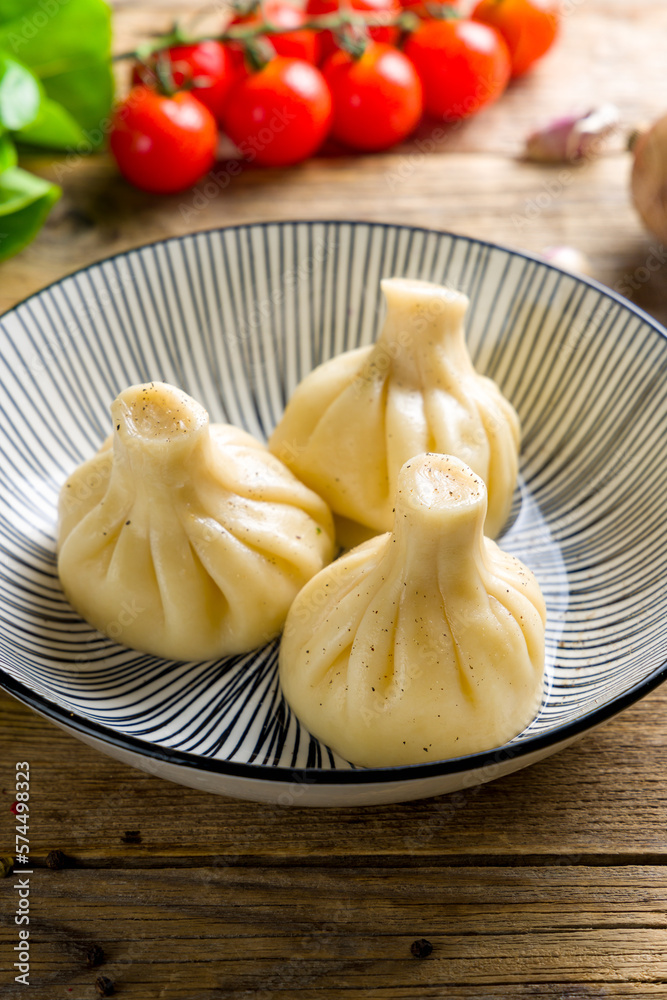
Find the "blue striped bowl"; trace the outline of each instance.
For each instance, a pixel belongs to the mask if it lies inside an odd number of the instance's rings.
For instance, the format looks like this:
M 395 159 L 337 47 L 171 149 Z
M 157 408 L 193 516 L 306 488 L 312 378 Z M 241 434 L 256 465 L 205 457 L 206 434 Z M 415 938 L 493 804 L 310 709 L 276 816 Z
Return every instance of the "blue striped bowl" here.
M 347 805 L 398 801 L 452 791 L 516 770 L 565 746 L 656 686 L 667 674 L 667 532 L 667 342 L 664 330 L 613 292 L 522 254 L 464 237 L 397 226 L 303 222 L 229 228 L 161 242 L 92 266 L 33 296 L 0 319 L 2 402 L 0 485 L 0 686 L 100 751 L 177 782 L 238 797 L 297 805 Z M 63 598 L 55 567 L 55 511 L 60 485 L 75 466 L 94 452 L 109 430 L 109 403 L 128 384 L 157 378 L 175 383 L 206 405 L 213 419 L 237 423 L 260 437 L 268 436 L 294 386 L 315 365 L 339 352 L 374 340 L 381 322 L 380 277 L 406 275 L 450 284 L 469 295 L 468 340 L 477 368 L 495 378 L 520 413 L 524 431 L 521 480 L 503 545 L 526 560 L 540 581 L 548 605 L 547 670 L 541 713 L 521 735 L 493 752 L 421 765 L 376 769 L 354 768 L 306 733 L 283 701 L 276 678 L 277 644 L 243 657 L 195 664 L 163 661 L 119 647 L 83 622 Z

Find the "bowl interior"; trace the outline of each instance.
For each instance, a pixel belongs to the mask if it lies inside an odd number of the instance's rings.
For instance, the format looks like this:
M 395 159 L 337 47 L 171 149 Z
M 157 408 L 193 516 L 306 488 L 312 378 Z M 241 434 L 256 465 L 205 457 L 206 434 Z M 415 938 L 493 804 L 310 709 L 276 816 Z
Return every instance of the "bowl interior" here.
M 162 661 L 121 648 L 89 627 L 66 603 L 57 580 L 55 552 L 56 506 L 60 486 L 73 468 L 95 451 L 110 430 L 109 403 L 128 384 L 153 379 L 175 383 L 205 404 L 213 420 L 233 422 L 266 439 L 297 382 L 320 361 L 376 338 L 383 313 L 378 281 L 385 276 L 404 275 L 448 284 L 468 294 L 467 341 L 478 369 L 494 378 L 519 411 L 523 427 L 522 470 L 511 525 L 501 542 L 532 566 L 548 604 L 548 668 L 541 713 L 514 742 L 529 748 L 545 736 L 556 741 L 644 691 L 662 675 L 667 649 L 665 504 L 667 499 L 667 340 L 657 325 L 609 292 L 522 255 L 461 237 L 401 227 L 345 223 L 284 223 L 214 231 L 150 246 L 88 268 L 30 298 L 0 320 L 3 420 L 0 429 L 0 668 L 6 678 L 82 720 L 177 751 L 255 766 L 262 777 L 276 766 L 350 771 L 350 765 L 305 733 L 282 700 L 276 677 L 277 643 L 244 657 L 192 664 Z M 391 769 L 410 778 L 411 768 Z

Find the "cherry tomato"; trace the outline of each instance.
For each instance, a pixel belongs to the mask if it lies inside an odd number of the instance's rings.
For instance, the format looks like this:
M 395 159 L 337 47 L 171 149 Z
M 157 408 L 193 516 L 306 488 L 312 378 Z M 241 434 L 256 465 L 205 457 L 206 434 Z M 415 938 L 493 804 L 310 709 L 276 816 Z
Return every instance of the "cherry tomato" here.
M 190 45 L 175 46 L 166 51 L 173 83 L 176 89 L 190 84 L 192 94 L 220 121 L 224 104 L 230 88 L 237 78 L 237 72 L 229 49 L 217 41 L 212 40 Z M 157 81 L 156 70 L 157 58 L 153 55 L 146 65 L 136 64 L 133 69 L 132 80 L 133 85 L 144 84 L 154 87 Z
M 284 166 L 298 162 L 314 154 L 324 141 L 330 129 L 332 116 L 332 103 L 330 90 L 320 71 L 309 62 L 277 55 L 261 69 L 239 82 L 232 88 L 224 117 L 224 130 L 247 158 L 261 165 Z
M 209 110 L 189 92 L 179 92 L 170 97 L 162 96 L 147 86 L 140 85 L 134 87 L 114 113 L 110 133 L 110 148 L 121 172 L 126 179 L 139 188 L 154 193 L 173 193 L 186 189 L 202 178 L 214 165 L 218 134 L 215 120 Z
M 400 14 L 401 10 L 400 0 L 351 0 L 348 5 L 351 10 L 381 15 L 385 13 L 392 16 Z M 305 11 L 313 17 L 336 12 L 341 5 L 340 0 L 307 0 Z M 318 60 L 320 64 L 333 52 L 338 48 L 334 33 L 329 30 L 324 30 L 318 33 L 318 43 L 319 47 Z M 375 41 L 391 44 L 397 41 L 400 30 L 396 27 L 373 26 L 368 29 L 369 36 Z
M 405 53 L 415 64 L 423 85 L 425 110 L 430 116 L 452 122 L 471 116 L 497 99 L 505 89 L 510 77 L 511 65 L 507 47 L 499 33 L 489 26 L 466 19 L 450 20 L 425 20 L 409 38 L 405 46 Z
M 362 55 L 356 58 L 344 50 L 335 51 L 323 65 L 322 72 L 331 89 L 334 107 L 332 130 L 332 137 L 354 149 L 369 151 L 386 149 L 407 137 L 419 122 L 423 110 L 422 87 L 415 67 L 402 52 L 387 44 L 370 41 Z
M 472 19 L 491 25 L 499 31 L 505 40 L 509 49 L 512 63 L 512 77 L 518 77 L 524 73 L 551 48 L 557 36 L 559 24 L 559 0 L 481 0 L 473 10 Z
M 318 59 L 318 40 L 315 31 L 308 29 L 300 29 L 307 19 L 305 11 L 284 0 L 263 0 L 260 7 L 259 0 L 246 12 L 237 14 L 229 24 L 234 25 L 240 24 L 255 25 L 263 21 L 282 28 L 295 27 L 295 31 L 282 34 L 269 34 L 265 36 L 271 43 L 277 54 L 301 59 L 316 64 Z M 235 65 L 243 64 L 243 46 L 235 41 L 228 45 L 234 54 Z

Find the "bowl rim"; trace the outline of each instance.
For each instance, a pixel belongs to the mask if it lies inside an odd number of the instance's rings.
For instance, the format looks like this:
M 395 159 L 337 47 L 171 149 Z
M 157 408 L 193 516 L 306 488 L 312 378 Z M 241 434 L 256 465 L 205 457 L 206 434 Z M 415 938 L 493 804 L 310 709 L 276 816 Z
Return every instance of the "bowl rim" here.
M 360 226 L 381 229 L 399 229 L 415 233 L 447 237 L 505 253 L 533 262 L 588 286 L 605 295 L 640 318 L 667 340 L 667 328 L 647 312 L 616 291 L 595 278 L 569 270 L 550 261 L 536 253 L 489 240 L 447 230 L 423 226 L 358 219 L 305 218 L 300 219 L 257 221 L 224 226 L 207 227 L 190 232 L 165 237 L 145 243 L 139 243 L 116 253 L 98 259 L 64 274 L 38 289 L 0 313 L 0 321 L 49 290 L 78 275 L 86 273 L 105 264 L 114 262 L 143 250 L 147 250 L 170 243 L 181 243 L 193 238 L 225 232 L 232 232 L 256 228 L 260 229 L 305 226 Z
M 551 746 L 569 742 L 604 723 L 648 694 L 667 679 L 667 659 L 648 676 L 609 702 L 571 722 L 539 735 L 528 737 L 516 743 L 507 743 L 488 751 L 424 763 L 363 768 L 353 766 L 350 770 L 307 767 L 284 767 L 276 765 L 246 763 L 199 755 L 166 747 L 117 731 L 88 719 L 49 700 L 7 674 L 0 665 L 0 688 L 60 726 L 134 754 L 164 763 L 228 777 L 283 783 L 305 782 L 330 786 L 352 786 L 421 780 L 468 772 L 482 771 L 495 766 L 546 750 Z
M 278 783 L 303 782 L 305 776 L 310 783 L 332 786 L 358 785 L 419 780 L 484 769 L 543 751 L 556 744 L 569 742 L 605 722 L 642 698 L 667 680 L 667 658 L 648 675 L 609 701 L 570 722 L 516 742 L 508 742 L 493 749 L 459 757 L 414 764 L 340 770 L 311 767 L 290 767 L 240 762 L 205 756 L 171 748 L 118 731 L 70 710 L 34 690 L 8 673 L 0 661 L 0 688 L 60 726 L 122 750 L 168 764 L 235 778 L 262 780 Z M 595 289 L 640 319 L 667 341 L 667 330 L 655 318 L 611 288 L 591 277 L 574 273 L 554 264 L 537 254 L 476 237 L 428 227 L 366 220 L 324 219 L 259 221 L 212 227 L 136 245 L 73 270 L 32 293 L 0 314 L 0 321 L 49 290 L 78 275 L 130 256 L 142 250 L 225 232 L 304 226 L 360 226 L 379 229 L 393 229 L 444 237 L 484 247 L 527 260 Z

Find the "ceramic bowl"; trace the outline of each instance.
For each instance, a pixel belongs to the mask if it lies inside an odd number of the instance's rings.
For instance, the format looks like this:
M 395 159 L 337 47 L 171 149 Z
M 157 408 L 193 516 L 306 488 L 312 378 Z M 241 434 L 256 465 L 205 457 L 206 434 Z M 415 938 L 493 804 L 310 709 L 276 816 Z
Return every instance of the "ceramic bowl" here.
M 176 782 L 227 795 L 290 805 L 350 806 L 406 800 L 460 789 L 514 771 L 567 745 L 652 689 L 667 674 L 667 531 L 667 341 L 664 329 L 611 291 L 525 254 L 464 237 L 412 228 L 361 223 L 294 222 L 244 226 L 167 240 L 91 266 L 34 295 L 0 319 L 2 400 L 0 484 L 0 686 L 99 751 Z M 230 421 L 266 439 L 297 382 L 320 361 L 376 338 L 383 313 L 378 281 L 394 274 L 449 284 L 468 294 L 467 339 L 477 368 L 495 379 L 520 413 L 523 429 L 521 472 L 511 523 L 501 542 L 531 566 L 548 602 L 547 669 L 540 713 L 522 734 L 491 752 L 418 765 L 371 769 L 354 768 L 307 734 L 283 701 L 277 681 L 277 643 L 242 657 L 203 663 L 167 662 L 120 647 L 88 626 L 65 601 L 58 581 L 55 550 L 57 497 L 67 474 L 94 452 L 110 430 L 109 403 L 130 384 L 159 378 L 178 385 L 207 406 L 213 420 Z

